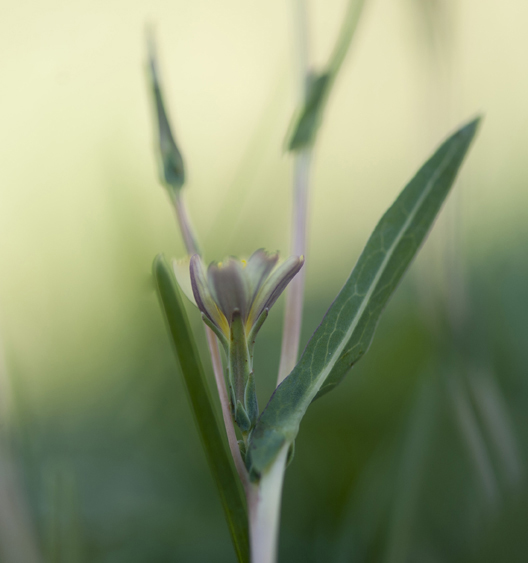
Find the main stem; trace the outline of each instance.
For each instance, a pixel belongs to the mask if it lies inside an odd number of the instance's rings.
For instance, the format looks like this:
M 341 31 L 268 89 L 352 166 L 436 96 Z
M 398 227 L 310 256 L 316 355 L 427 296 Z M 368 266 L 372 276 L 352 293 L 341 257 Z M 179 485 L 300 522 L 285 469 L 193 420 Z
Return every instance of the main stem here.
M 258 485 L 255 485 L 250 496 L 249 503 L 251 557 L 251 563 L 275 563 L 277 559 L 281 500 L 283 481 L 289 443 L 281 451 L 269 469 L 262 475 Z
M 282 489 L 288 450 L 291 444 L 285 444 L 270 468 L 262 474 L 259 482 L 252 491 L 249 497 L 249 507 L 251 558 L 252 563 L 276 563 L 278 554 L 278 542 Z M 297 361 L 301 331 L 305 276 L 304 268 L 294 277 L 287 290 L 286 297 L 281 355 L 277 386 L 290 373 Z M 295 153 L 294 170 L 293 225 L 291 243 L 291 253 L 298 256 L 306 256 L 308 193 L 312 151 L 310 147 Z M 300 102 L 301 106 L 306 102 L 308 91 L 309 69 L 308 13 L 306 0 L 294 0 L 295 15 L 299 77 Z

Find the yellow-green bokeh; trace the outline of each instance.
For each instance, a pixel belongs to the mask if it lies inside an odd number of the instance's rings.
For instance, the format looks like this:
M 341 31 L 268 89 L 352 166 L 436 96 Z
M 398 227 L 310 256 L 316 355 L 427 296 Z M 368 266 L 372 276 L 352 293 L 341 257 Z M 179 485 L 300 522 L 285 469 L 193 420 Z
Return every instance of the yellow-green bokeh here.
M 209 260 L 231 254 L 247 255 L 260 246 L 288 254 L 292 164 L 283 142 L 297 98 L 292 32 L 293 11 L 287 2 L 213 1 L 37 1 L 3 2 L 0 27 L 0 333 L 9 369 L 20 375 L 32 411 L 39 414 L 91 412 L 129 369 L 137 369 L 139 342 L 147 348 L 150 327 L 161 323 L 150 277 L 151 260 L 159 252 L 181 257 L 183 248 L 166 195 L 157 180 L 151 108 L 145 73 L 145 25 L 153 24 L 158 39 L 166 98 L 189 174 L 184 196 Z M 307 292 L 309 302 L 329 301 L 343 283 L 378 218 L 434 147 L 459 124 L 481 112 L 485 117 L 481 132 L 461 175 L 454 203 L 461 231 L 458 255 L 477 268 L 494 256 L 504 256 L 527 239 L 528 53 L 528 4 L 522 0 L 492 1 L 463 0 L 432 4 L 442 7 L 431 25 L 418 0 L 367 0 L 364 16 L 329 103 L 317 145 L 312 185 Z M 310 1 L 313 60 L 321 66 L 328 57 L 346 2 Z M 426 281 L 450 222 L 445 219 L 421 262 L 411 275 Z M 146 378 L 154 355 L 144 354 Z

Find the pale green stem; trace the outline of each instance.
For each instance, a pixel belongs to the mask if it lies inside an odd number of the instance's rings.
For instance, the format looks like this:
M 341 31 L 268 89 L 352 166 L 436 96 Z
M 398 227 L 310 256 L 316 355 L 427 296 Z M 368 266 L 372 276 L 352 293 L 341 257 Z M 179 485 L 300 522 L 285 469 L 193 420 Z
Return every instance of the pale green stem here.
M 281 496 L 289 443 L 283 448 L 270 469 L 262 476 L 256 491 L 251 494 L 249 506 L 250 516 L 250 531 L 252 563 L 276 563 L 277 559 Z M 286 297 L 281 357 L 277 385 L 279 385 L 295 366 L 298 357 L 301 333 L 305 277 L 304 267 L 291 282 L 286 293 Z M 295 152 L 294 178 L 293 225 L 291 247 L 292 254 L 305 257 L 307 242 L 307 219 L 312 151 L 312 146 Z M 350 0 L 346 16 L 326 70 L 329 74 L 330 84 L 321 103 L 326 103 L 333 82 L 343 62 L 355 31 L 365 0 Z M 309 57 L 309 34 L 307 0 L 295 0 L 295 20 L 297 29 L 299 82 L 301 107 L 306 103 L 311 76 Z
M 217 339 L 213 332 L 210 328 L 205 327 L 208 345 L 211 357 L 215 379 L 220 400 L 223 418 L 229 445 L 235 466 L 240 478 L 246 494 L 246 498 L 249 499 L 250 485 L 247 471 L 242 459 L 231 414 L 224 376 L 220 352 Z
M 310 58 L 309 23 L 307 4 L 306 0 L 294 0 L 295 7 L 294 22 L 296 28 L 295 33 L 297 42 L 296 49 L 298 76 L 299 97 L 304 105 L 309 88 Z
M 347 10 L 340 31 L 327 67 L 328 71 L 333 78 L 335 78 L 341 66 L 345 59 L 356 31 L 357 26 L 365 4 L 365 0 L 349 0 Z
M 277 385 L 281 383 L 291 371 L 297 362 L 301 332 L 305 277 L 305 267 L 294 277 L 286 291 L 281 355 Z M 293 222 L 291 245 L 291 254 L 304 257 L 306 253 L 308 195 L 312 149 L 305 149 L 295 153 L 294 171 Z M 295 15 L 297 46 L 297 68 L 299 69 L 298 86 L 301 106 L 305 103 L 308 93 L 310 72 L 309 59 L 309 48 L 308 13 L 306 0 L 295 0 Z
M 278 385 L 291 372 L 297 361 L 301 335 L 305 277 L 305 268 L 302 268 L 290 283 L 286 295 L 285 309 L 283 329 L 282 348 L 278 378 Z M 307 218 L 308 198 L 312 153 L 311 149 L 305 149 L 295 154 L 294 191 L 293 222 L 293 229 L 291 245 L 291 254 L 301 256 L 306 256 L 307 229 Z
M 172 198 L 177 219 L 178 224 L 180 228 L 182 236 L 187 253 L 191 256 L 195 254 L 201 254 L 190 220 L 188 213 L 180 192 L 179 191 L 174 193 Z
M 278 555 L 278 542 L 282 488 L 289 444 L 282 448 L 270 469 L 262 475 L 257 487 L 252 492 L 249 502 L 251 557 L 252 563 L 276 563 Z M 281 355 L 277 386 L 290 373 L 297 361 L 301 332 L 305 276 L 304 267 L 292 281 L 287 290 L 286 297 Z M 295 153 L 294 174 L 293 223 L 291 249 L 292 255 L 305 256 L 306 252 L 308 195 L 312 150 L 309 148 Z M 310 74 L 309 62 L 308 13 L 306 0 L 295 0 L 295 21 L 297 26 L 299 83 L 301 104 L 305 103 L 308 93 Z
M 249 502 L 250 535 L 251 545 L 251 563 L 273 563 L 277 561 L 281 498 L 284 474 L 289 444 L 286 444 L 282 449 L 270 468 L 262 475 L 258 485 L 253 487 Z
M 291 282 L 286 292 L 286 297 L 281 356 L 277 385 L 290 373 L 297 362 L 301 335 L 305 277 L 304 267 Z M 295 153 L 294 182 L 293 229 L 291 247 L 291 254 L 306 256 L 307 238 L 307 219 L 311 163 L 312 159 L 312 146 Z M 333 83 L 347 54 L 366 0 L 349 0 L 347 11 L 332 53 L 325 71 L 329 77 L 330 83 L 321 104 L 326 104 Z M 308 21 L 306 0 L 295 0 L 297 30 L 299 81 L 301 104 L 307 100 L 310 77 Z

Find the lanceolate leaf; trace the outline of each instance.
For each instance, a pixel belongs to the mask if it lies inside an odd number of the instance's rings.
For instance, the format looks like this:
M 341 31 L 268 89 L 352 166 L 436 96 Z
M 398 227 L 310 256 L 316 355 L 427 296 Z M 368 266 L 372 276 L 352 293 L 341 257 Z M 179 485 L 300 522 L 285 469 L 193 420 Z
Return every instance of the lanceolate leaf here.
M 226 443 L 221 434 L 205 378 L 204 372 L 172 270 L 163 256 L 159 254 L 154 260 L 153 271 L 161 304 L 176 350 L 189 399 L 208 462 L 219 492 L 238 559 L 240 563 L 249 563 L 249 547 L 246 506 L 239 479 Z
M 299 424 L 311 402 L 337 385 L 350 369 L 368 349 L 382 311 L 427 234 L 448 193 L 477 129 L 478 118 L 461 129 L 446 141 L 418 172 L 378 223 L 349 278 L 309 342 L 299 362 L 291 373 L 276 390 L 258 421 L 250 441 L 249 464 L 254 474 L 259 474 L 269 466 L 282 446 L 293 441 L 298 431 Z

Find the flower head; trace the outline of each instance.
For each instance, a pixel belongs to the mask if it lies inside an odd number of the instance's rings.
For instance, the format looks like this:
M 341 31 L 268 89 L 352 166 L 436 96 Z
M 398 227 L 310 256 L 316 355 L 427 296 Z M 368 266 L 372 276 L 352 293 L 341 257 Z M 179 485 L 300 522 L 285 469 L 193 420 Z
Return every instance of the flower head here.
M 202 313 L 203 320 L 216 334 L 223 346 L 226 353 L 228 372 L 227 377 L 231 409 L 235 421 L 246 438 L 255 424 L 258 416 L 258 408 L 253 371 L 253 345 L 256 334 L 267 316 L 268 311 L 303 265 L 304 258 L 292 256 L 280 264 L 278 253 L 272 254 L 260 249 L 255 252 L 247 261 L 231 257 L 223 262 L 213 262 L 206 269 L 199 255 L 192 255 L 188 269 L 181 263 L 175 263 L 175 273 L 181 287 L 190 299 L 194 301 Z
M 211 263 L 206 270 L 199 255 L 192 256 L 190 264 L 190 277 L 193 296 L 199 309 L 225 336 L 229 338 L 233 316 L 240 314 L 247 335 L 264 311 L 272 306 L 291 280 L 301 268 L 304 262 L 304 258 L 292 256 L 278 265 L 278 253 L 271 254 L 260 248 L 246 261 L 230 257 L 225 262 Z

